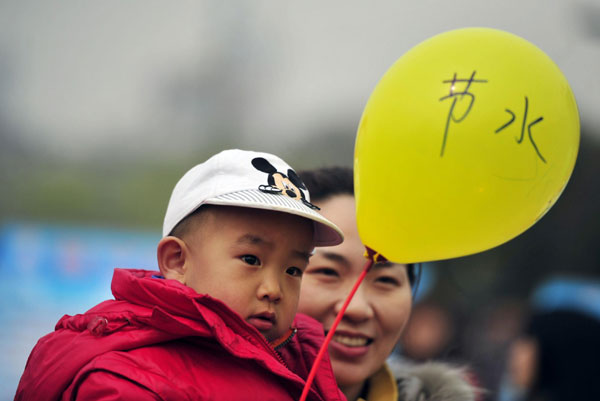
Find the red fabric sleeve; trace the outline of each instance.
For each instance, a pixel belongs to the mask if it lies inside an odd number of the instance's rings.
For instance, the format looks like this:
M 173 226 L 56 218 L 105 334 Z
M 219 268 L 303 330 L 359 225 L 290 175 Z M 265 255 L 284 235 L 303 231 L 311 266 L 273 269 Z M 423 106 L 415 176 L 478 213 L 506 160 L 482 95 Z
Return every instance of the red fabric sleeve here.
M 161 401 L 161 398 L 146 388 L 123 377 L 104 371 L 99 370 L 89 374 L 79 385 L 75 400 L 80 401 L 122 401 L 126 400 L 147 401 Z

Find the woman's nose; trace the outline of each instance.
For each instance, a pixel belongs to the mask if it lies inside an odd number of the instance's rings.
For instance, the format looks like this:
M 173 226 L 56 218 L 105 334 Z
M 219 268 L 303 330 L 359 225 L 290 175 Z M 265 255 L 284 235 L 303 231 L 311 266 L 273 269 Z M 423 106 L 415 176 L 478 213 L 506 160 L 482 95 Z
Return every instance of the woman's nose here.
M 367 293 L 364 289 L 364 285 L 361 285 L 355 293 L 344 314 L 344 319 L 355 321 L 361 321 L 374 317 L 374 312 L 368 298 Z M 344 295 L 336 305 L 335 312 L 339 313 L 350 292 L 350 288 Z

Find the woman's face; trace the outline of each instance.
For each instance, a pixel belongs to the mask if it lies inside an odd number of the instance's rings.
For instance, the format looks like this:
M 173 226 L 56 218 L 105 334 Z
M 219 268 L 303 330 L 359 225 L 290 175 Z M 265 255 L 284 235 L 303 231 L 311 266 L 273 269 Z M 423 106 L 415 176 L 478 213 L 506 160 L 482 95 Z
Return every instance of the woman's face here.
M 338 385 L 343 388 L 362 385 L 363 381 L 377 371 L 386 360 L 400 336 L 410 314 L 412 298 L 406 265 L 387 263 L 374 265 L 354 296 L 329 345 L 329 353 Z M 320 321 L 328 332 L 353 285 L 363 270 L 366 260 L 363 255 L 365 249 L 359 238 L 356 222 L 354 197 L 347 195 L 337 195 L 319 204 L 322 214 L 341 228 L 345 235 L 345 241 L 338 246 L 317 248 L 316 252 L 311 258 L 303 278 L 299 307 L 298 311 L 307 314 Z

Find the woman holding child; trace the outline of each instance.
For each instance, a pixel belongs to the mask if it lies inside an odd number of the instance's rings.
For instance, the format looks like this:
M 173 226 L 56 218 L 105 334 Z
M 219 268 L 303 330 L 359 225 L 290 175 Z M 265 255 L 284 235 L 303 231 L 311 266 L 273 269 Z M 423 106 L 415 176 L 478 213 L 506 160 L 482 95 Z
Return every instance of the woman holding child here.
M 367 275 L 350 304 L 333 337 L 328 349 L 337 383 L 349 401 L 446 401 L 450 400 L 465 401 L 475 400 L 475 390 L 467 381 L 461 370 L 438 363 L 430 363 L 418 366 L 394 366 L 394 373 L 386 361 L 400 337 L 409 317 L 412 304 L 412 294 L 411 287 L 414 283 L 414 266 L 391 263 L 381 263 L 375 265 Z M 360 240 L 356 226 L 355 205 L 352 170 L 348 168 L 334 167 L 301 172 L 299 174 L 310 192 L 312 202 L 321 208 L 320 213 L 341 228 L 345 236 L 344 242 L 337 246 L 318 249 L 312 257 L 304 274 L 298 311 L 309 315 L 321 322 L 327 332 L 355 282 L 363 270 L 366 260 L 363 255 L 365 249 Z

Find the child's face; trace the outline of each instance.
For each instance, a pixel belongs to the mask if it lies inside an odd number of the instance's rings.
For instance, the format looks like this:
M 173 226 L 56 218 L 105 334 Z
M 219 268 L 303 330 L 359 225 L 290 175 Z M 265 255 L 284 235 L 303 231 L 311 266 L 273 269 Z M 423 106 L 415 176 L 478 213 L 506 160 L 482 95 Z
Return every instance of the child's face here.
M 183 237 L 187 252 L 184 283 L 200 293 L 205 293 L 224 302 L 250 324 L 257 328 L 269 341 L 277 340 L 290 328 L 297 309 L 302 275 L 307 265 L 313 246 L 313 224 L 309 220 L 289 214 L 250 208 L 224 207 L 211 207 L 196 228 Z

